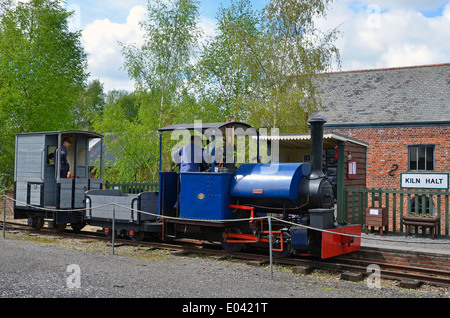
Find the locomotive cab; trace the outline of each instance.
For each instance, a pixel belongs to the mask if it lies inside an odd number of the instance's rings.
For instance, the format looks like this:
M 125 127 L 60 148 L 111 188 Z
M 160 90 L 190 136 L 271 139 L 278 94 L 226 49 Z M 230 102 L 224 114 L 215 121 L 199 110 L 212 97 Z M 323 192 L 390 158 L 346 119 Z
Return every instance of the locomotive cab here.
M 202 167 L 204 171 L 192 172 L 163 171 L 162 154 L 160 157 L 160 163 L 159 182 L 160 186 L 159 201 L 159 214 L 168 217 L 164 219 L 163 239 L 178 237 L 176 233 L 182 231 L 184 235 L 201 232 L 208 236 L 212 233 L 211 239 L 216 239 L 221 230 L 215 231 L 210 228 L 222 228 L 227 221 L 236 217 L 228 206 L 233 203 L 229 194 L 229 187 L 235 171 L 234 156 L 234 149 L 227 145 L 231 138 L 233 143 L 235 137 L 257 135 L 257 131 L 247 124 L 237 122 L 184 124 L 172 125 L 160 129 L 160 154 L 162 150 L 163 133 L 168 132 L 172 134 L 172 139 L 184 138 L 175 148 L 186 145 L 189 141 L 192 134 L 200 134 L 206 138 L 209 143 L 204 150 L 208 159 L 208 167 Z M 221 150 L 219 159 L 218 150 Z M 259 154 L 259 147 L 256 152 Z

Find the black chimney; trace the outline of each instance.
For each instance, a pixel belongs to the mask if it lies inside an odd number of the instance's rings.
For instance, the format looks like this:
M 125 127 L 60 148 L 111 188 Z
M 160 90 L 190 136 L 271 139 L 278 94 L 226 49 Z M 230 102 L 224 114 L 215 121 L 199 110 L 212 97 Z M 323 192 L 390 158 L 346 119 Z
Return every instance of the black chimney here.
M 323 153 L 323 125 L 327 122 L 325 118 L 320 116 L 316 116 L 308 121 L 309 125 L 310 123 L 311 135 L 311 178 L 320 178 L 324 176 L 322 169 Z

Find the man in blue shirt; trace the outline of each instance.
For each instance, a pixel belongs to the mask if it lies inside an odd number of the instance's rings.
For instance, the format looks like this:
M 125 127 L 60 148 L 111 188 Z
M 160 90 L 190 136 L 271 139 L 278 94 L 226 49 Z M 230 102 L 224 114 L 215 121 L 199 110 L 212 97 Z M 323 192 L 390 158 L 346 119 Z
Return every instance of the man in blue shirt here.
M 202 140 L 200 136 L 191 136 L 191 142 L 187 145 L 177 150 L 172 153 L 173 160 L 178 164 L 180 164 L 180 172 L 200 172 L 202 165 L 204 169 L 207 164 L 204 158 L 204 151 L 202 147 Z
M 70 169 L 70 166 L 67 159 L 68 151 L 68 149 L 72 143 L 71 139 L 67 138 L 64 138 L 63 141 L 62 145 L 55 151 L 54 156 L 55 167 L 59 166 L 58 165 L 57 161 L 60 157 L 61 162 L 60 163 L 60 178 L 67 178 L 68 173 Z

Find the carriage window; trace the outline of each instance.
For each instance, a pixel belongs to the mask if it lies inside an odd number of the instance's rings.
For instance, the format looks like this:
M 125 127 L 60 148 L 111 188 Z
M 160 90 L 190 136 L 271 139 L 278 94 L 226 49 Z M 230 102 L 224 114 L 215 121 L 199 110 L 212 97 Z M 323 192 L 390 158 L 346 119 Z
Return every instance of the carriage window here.
M 409 156 L 409 170 L 416 171 L 434 171 L 434 151 L 435 145 L 419 145 L 417 146 L 408 146 Z
M 100 138 L 90 138 L 89 141 L 88 151 L 89 151 L 87 159 L 88 159 L 89 178 L 96 179 L 101 178 L 102 155 L 102 139 Z
M 86 157 L 87 159 L 86 152 L 86 147 L 79 147 L 78 150 L 77 165 L 84 166 L 86 165 Z

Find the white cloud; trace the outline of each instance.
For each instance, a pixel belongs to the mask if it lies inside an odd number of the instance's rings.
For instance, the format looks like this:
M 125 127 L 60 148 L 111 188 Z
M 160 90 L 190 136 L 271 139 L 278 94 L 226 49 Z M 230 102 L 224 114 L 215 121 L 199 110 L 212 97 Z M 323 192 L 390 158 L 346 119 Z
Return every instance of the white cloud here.
M 443 17 L 448 20 L 450 20 L 450 1 L 446 6 L 443 11 Z
M 382 9 L 397 9 L 404 10 L 421 11 L 432 10 L 445 4 L 446 4 L 448 0 L 394 0 L 396 1 L 388 0 L 360 0 L 361 4 L 367 6 L 373 4 L 378 6 Z
M 99 79 L 104 85 L 105 92 L 115 89 L 124 89 L 130 91 L 134 90 L 133 82 L 129 79 L 125 70 L 123 69 L 124 61 L 119 43 L 142 45 L 144 34 L 138 23 L 147 17 L 147 9 L 142 6 L 135 6 L 130 10 L 125 23 L 120 23 L 112 22 L 108 19 L 98 19 L 86 26 L 82 33 L 82 42 L 85 49 L 88 54 L 88 68 L 91 75 L 91 79 Z M 200 44 L 204 43 L 207 38 L 215 35 L 216 22 L 209 18 L 202 16 L 199 21 L 198 26 L 202 31 L 202 37 L 200 40 Z
M 387 52 L 382 53 L 378 62 L 377 66 L 382 67 L 386 66 L 389 67 L 399 66 L 418 65 L 432 64 L 439 61 L 444 61 L 447 56 L 438 50 L 430 48 L 425 45 L 419 45 L 404 43 L 400 45 L 391 46 Z
M 445 7 L 442 15 L 427 17 L 418 11 L 419 8 L 432 10 L 446 1 L 434 0 L 425 5 L 423 1 L 413 9 L 415 1 L 395 1 L 395 6 L 389 1 L 379 1 L 375 4 L 369 0 L 363 0 L 359 3 L 360 7 L 355 10 L 354 1 L 347 0 L 332 3 L 326 21 L 318 21 L 317 26 L 324 30 L 337 27 L 342 33 L 342 37 L 335 43 L 340 50 L 342 70 L 362 69 L 442 63 L 450 62 L 450 9 L 450 1 Z M 390 9 L 385 10 L 383 6 Z
M 141 42 L 143 33 L 139 26 L 139 22 L 146 17 L 147 9 L 141 6 L 136 6 L 131 9 L 127 18 L 126 23 L 113 23 L 109 19 L 97 20 L 87 25 L 82 32 L 82 42 L 88 55 L 88 68 L 92 79 L 99 78 L 104 85 L 106 92 L 113 89 L 120 89 L 133 90 L 133 85 L 123 68 L 124 61 L 119 42 L 126 44 Z
M 342 70 L 364 69 L 442 63 L 450 63 L 450 0 L 401 0 L 397 1 L 379 0 L 341 0 L 332 2 L 326 20 L 317 21 L 316 25 L 320 28 L 325 30 L 337 27 L 342 32 L 342 36 L 336 41 L 336 46 L 340 49 Z M 82 41 L 88 55 L 89 70 L 92 78 L 99 78 L 105 85 L 105 91 L 113 89 L 121 89 L 134 90 L 133 84 L 123 69 L 124 60 L 118 42 L 142 44 L 143 34 L 137 22 L 145 18 L 147 11 L 144 5 L 138 5 L 141 0 L 130 0 L 135 4 L 129 12 L 125 22 L 124 18 L 113 21 L 106 19 L 98 19 L 88 24 L 84 28 Z M 203 31 L 202 43 L 209 36 L 215 36 L 216 20 L 202 16 L 198 24 Z M 116 7 L 125 3 L 121 1 L 115 0 L 108 4 L 110 10 L 124 12 Z M 441 14 L 433 17 L 424 16 L 420 11 L 440 10 Z M 81 6 L 82 21 L 89 12 Z

